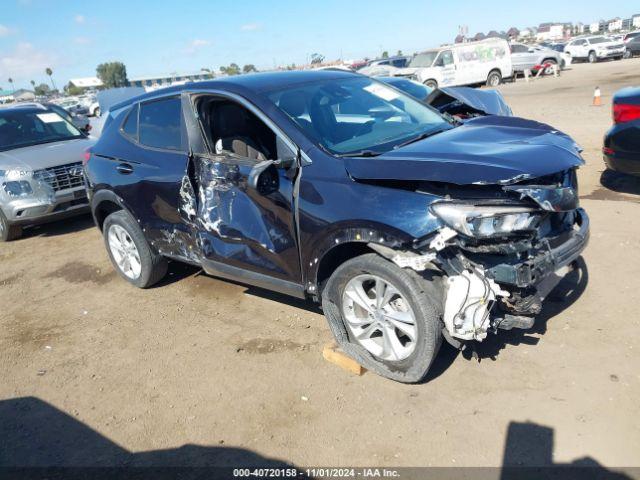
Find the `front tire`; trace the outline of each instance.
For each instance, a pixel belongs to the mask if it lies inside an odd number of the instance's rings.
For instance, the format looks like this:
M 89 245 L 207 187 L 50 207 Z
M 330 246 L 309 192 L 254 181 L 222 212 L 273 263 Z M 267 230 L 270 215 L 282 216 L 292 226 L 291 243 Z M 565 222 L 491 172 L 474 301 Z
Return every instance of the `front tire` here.
M 367 254 L 349 260 L 338 267 L 322 290 L 322 306 L 334 336 L 344 351 L 366 368 L 384 377 L 405 383 L 416 383 L 424 379 L 440 347 L 442 339 L 442 288 L 439 275 L 435 272 L 422 276 L 411 270 L 401 268 L 376 254 Z
M 596 63 L 598 60 L 596 53 L 594 51 L 590 51 L 588 55 L 588 62 L 594 64 L 592 63 Z
M 497 87 L 502 81 L 502 77 L 500 72 L 496 70 L 490 72 L 487 78 L 486 85 L 492 87 Z
M 153 251 L 150 247 L 137 223 L 128 212 L 122 210 L 113 213 L 106 218 L 103 227 L 103 235 L 106 248 L 113 266 L 122 278 L 139 288 L 147 288 L 157 283 L 166 275 L 168 264 L 166 259 Z
M 549 64 L 549 66 L 545 68 L 544 72 L 542 72 L 546 75 L 553 75 L 553 65 L 557 65 L 557 61 L 553 59 L 548 59 L 543 62 L 543 64 Z
M 628 50 L 624 52 L 623 57 L 624 59 L 628 59 L 632 58 L 632 52 Z
M 7 242 L 15 240 L 22 236 L 22 228 L 19 226 L 10 224 L 3 212 L 0 209 L 0 242 Z

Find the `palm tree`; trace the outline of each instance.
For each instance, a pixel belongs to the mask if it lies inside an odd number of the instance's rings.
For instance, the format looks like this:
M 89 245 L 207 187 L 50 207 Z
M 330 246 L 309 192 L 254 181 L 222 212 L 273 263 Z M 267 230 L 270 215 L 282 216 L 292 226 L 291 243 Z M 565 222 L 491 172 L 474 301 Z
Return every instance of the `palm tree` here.
M 50 79 L 52 85 L 52 89 L 55 90 L 56 90 L 55 84 L 54 83 L 52 77 L 53 72 L 51 68 L 47 67 L 45 71 L 46 75 L 47 75 L 51 78 Z
M 11 84 L 13 93 L 15 93 L 15 91 L 14 82 L 12 78 L 8 78 L 8 82 Z
M 34 89 L 35 91 L 35 85 L 36 85 L 34 80 L 31 80 L 30 82 L 32 86 Z

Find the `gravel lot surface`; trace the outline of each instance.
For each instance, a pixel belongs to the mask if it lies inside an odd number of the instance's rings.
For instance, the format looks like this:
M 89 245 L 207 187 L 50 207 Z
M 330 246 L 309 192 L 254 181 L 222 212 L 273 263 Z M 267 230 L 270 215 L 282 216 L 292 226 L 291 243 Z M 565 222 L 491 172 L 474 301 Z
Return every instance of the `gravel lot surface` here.
M 480 348 L 480 363 L 444 346 L 426 384 L 407 386 L 368 373 L 358 378 L 321 359 L 322 346 L 331 339 L 324 317 L 313 305 L 206 276 L 189 267 L 173 264 L 169 278 L 156 288 L 138 291 L 117 277 L 109 263 L 100 234 L 87 217 L 31 229 L 20 241 L 0 245 L 0 465 L 226 464 L 233 466 L 273 459 L 297 465 L 354 466 L 486 466 L 595 462 L 608 468 L 640 466 L 640 313 L 640 181 L 605 173 L 600 151 L 604 134 L 611 124 L 610 97 L 621 87 L 640 84 L 640 59 L 576 65 L 560 77 L 500 86 L 515 115 L 546 122 L 573 136 L 583 147 L 587 165 L 579 171 L 581 201 L 591 217 L 592 233 L 582 269 L 561 282 L 533 329 L 492 335 Z M 590 106 L 595 85 L 603 91 L 603 107 Z

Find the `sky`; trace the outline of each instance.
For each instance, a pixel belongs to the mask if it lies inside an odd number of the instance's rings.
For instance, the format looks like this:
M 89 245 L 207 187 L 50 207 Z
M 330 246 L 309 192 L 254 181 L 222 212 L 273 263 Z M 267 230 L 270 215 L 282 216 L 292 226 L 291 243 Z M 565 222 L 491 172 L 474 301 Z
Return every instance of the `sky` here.
M 526 2 L 495 0 L 468 1 L 386 0 L 31 0 L 0 0 L 0 87 L 9 89 L 8 78 L 12 77 L 16 88 L 30 88 L 30 81 L 49 82 L 43 70 L 51 67 L 56 86 L 60 87 L 73 78 L 94 76 L 97 64 L 107 61 L 121 61 L 126 65 L 129 78 L 172 73 L 192 73 L 204 68 L 216 69 L 233 62 L 240 65 L 253 64 L 262 69 L 282 65 L 306 63 L 311 53 L 320 53 L 328 59 L 354 59 L 379 56 L 383 51 L 411 53 L 453 41 L 460 25 L 468 25 L 470 34 L 492 30 L 506 30 L 513 26 L 520 28 L 550 21 L 591 23 L 600 19 L 625 18 L 640 12 L 640 5 L 634 8 L 631 0 L 580 0 L 578 9 L 574 3 L 549 0 Z

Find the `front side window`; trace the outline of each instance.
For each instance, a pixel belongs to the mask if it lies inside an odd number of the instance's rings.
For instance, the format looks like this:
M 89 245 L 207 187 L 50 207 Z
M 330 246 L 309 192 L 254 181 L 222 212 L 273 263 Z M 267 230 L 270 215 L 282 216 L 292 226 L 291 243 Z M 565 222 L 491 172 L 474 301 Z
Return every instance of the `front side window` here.
M 448 50 L 441 52 L 435 64 L 435 66 L 440 66 L 442 67 L 450 65 L 454 63 L 452 51 Z
M 18 108 L 0 111 L 0 151 L 16 148 L 79 138 L 84 138 L 83 134 L 69 122 L 53 111 L 40 109 L 23 109 Z
M 156 100 L 141 104 L 139 116 L 139 142 L 150 147 L 172 150 L 182 150 L 181 141 L 181 102 L 179 97 L 173 97 L 168 99 Z
M 365 150 L 373 154 L 379 154 L 392 149 L 414 137 L 451 128 L 451 124 L 444 119 L 438 112 L 409 96 L 382 83 L 366 77 L 357 77 L 315 82 L 296 88 L 289 87 L 268 92 L 269 99 L 295 122 L 311 140 L 334 155 L 355 155 Z

